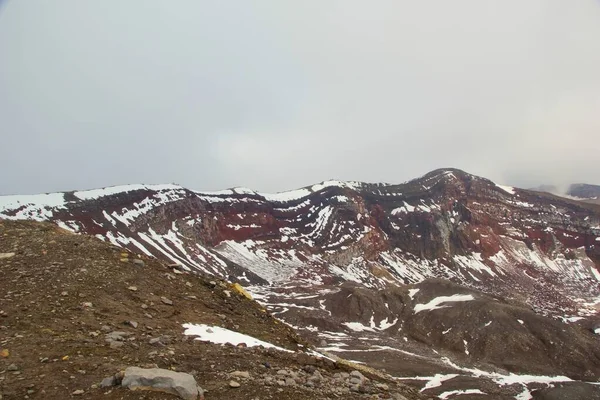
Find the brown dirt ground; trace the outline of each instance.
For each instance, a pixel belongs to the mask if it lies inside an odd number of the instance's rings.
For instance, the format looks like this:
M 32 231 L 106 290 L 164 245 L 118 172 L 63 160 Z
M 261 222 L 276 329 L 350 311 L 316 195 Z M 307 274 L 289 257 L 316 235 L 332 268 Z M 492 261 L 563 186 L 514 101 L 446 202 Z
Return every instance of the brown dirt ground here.
M 97 399 L 167 399 L 176 397 L 154 392 L 131 392 L 122 388 L 104 389 L 94 388 L 102 379 L 130 366 L 167 368 L 193 374 L 201 387 L 207 390 L 206 399 L 305 399 L 326 398 L 324 394 L 302 388 L 267 386 L 256 380 L 243 381 L 240 389 L 229 389 L 227 374 L 235 370 L 248 370 L 253 377 L 263 373 L 268 362 L 272 369 L 301 367 L 296 355 L 256 348 L 238 348 L 194 341 L 184 336 L 182 324 L 187 322 L 212 324 L 235 330 L 292 350 L 298 350 L 298 344 L 306 343 L 289 327 L 275 320 L 258 304 L 233 291 L 228 298 L 221 287 L 212 285 L 206 277 L 188 273 L 178 274 L 160 261 L 133 254 L 89 236 L 71 234 L 49 223 L 0 220 L 0 253 L 15 252 L 15 256 L 0 261 L 0 352 L 8 349 L 8 357 L 0 357 L 0 399 L 61 399 L 74 398 Z M 135 339 L 116 349 L 110 348 L 100 328 L 106 324 L 114 331 L 132 332 Z M 409 399 L 421 398 L 414 389 L 387 382 Z M 329 361 L 320 360 L 318 365 L 326 373 L 333 373 L 345 367 Z M 148 339 L 170 335 L 171 341 L 165 346 L 151 345 Z M 132 263 L 133 258 L 142 258 L 146 266 L 140 267 Z M 11 363 L 20 367 L 17 373 L 6 370 Z M 162 304 L 161 295 L 173 301 L 173 305 Z M 125 323 L 131 320 L 139 322 L 136 329 Z M 81 389 L 86 392 L 76 397 L 71 392 Z M 343 398 L 366 398 L 354 393 Z M 128 290 L 131 285 L 137 287 L 137 291 Z M 85 307 L 85 302 L 91 302 L 93 307 Z

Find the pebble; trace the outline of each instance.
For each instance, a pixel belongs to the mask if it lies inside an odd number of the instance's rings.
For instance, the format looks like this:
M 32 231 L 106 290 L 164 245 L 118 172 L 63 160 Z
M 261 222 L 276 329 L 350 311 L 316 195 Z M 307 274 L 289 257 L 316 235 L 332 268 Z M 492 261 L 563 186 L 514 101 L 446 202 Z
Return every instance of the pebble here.
M 229 386 L 232 388 L 238 388 L 242 385 L 239 382 L 232 380 L 229 382 Z
M 15 364 L 11 364 L 7 367 L 7 371 L 18 371 L 19 369 L 19 367 Z
M 136 291 L 138 290 L 136 286 L 130 286 L 129 285 L 128 290 L 132 291 Z
M 85 393 L 84 390 L 79 389 L 74 391 L 73 390 L 72 395 L 81 395 Z
M 167 305 L 173 305 L 173 301 L 163 296 L 162 298 L 161 296 L 161 302 Z
M 236 377 L 245 379 L 249 379 L 250 377 L 250 375 L 248 371 L 234 371 L 230 373 L 231 378 L 232 377 Z

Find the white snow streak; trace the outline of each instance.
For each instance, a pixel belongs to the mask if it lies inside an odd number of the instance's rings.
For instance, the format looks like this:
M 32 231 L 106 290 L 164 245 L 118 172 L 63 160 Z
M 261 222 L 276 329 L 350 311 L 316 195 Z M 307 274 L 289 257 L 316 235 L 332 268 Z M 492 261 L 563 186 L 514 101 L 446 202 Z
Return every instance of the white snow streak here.
M 474 300 L 474 297 L 471 295 L 462 295 L 456 294 L 451 296 L 443 296 L 437 297 L 425 304 L 416 304 L 414 308 L 415 315 L 421 311 L 428 310 L 430 311 L 443 308 L 450 307 L 449 305 L 442 305 L 443 303 L 456 302 L 461 302 Z

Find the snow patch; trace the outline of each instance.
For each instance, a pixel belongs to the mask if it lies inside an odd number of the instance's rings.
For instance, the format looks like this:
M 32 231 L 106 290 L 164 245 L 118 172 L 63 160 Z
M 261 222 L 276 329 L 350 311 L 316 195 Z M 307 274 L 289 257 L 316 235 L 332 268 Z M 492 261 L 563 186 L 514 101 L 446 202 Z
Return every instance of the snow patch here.
M 273 348 L 282 351 L 291 353 L 292 351 L 255 338 L 238 332 L 232 331 L 222 327 L 205 325 L 206 324 L 195 324 L 187 323 L 182 325 L 185 328 L 184 335 L 191 336 L 196 336 L 196 340 L 208 341 L 208 342 L 216 344 L 224 344 L 229 343 L 236 345 L 243 343 L 250 347 L 262 346 L 266 348 Z
M 74 192 L 75 197 L 81 200 L 91 200 L 122 193 L 139 190 L 159 191 L 168 190 L 176 190 L 183 189 L 180 185 L 166 184 L 149 185 L 137 184 L 133 184 L 131 185 L 124 185 L 81 191 Z
M 478 394 L 485 394 L 483 395 L 487 394 L 478 389 L 468 389 L 464 390 L 456 390 L 440 393 L 442 394 L 438 395 L 439 399 L 447 399 L 451 396 L 459 395 Z
M 0 196 L 0 213 L 6 219 L 14 220 L 29 219 L 39 221 L 45 221 L 53 216 L 53 210 L 64 209 L 66 203 L 64 197 L 64 193 L 49 193 L 51 194 L 28 195 Z M 12 215 L 14 210 L 20 210 Z
M 496 183 L 495 185 L 499 188 L 508 193 L 512 195 L 516 194 L 515 193 L 515 188 L 510 186 L 500 185 Z
M 437 297 L 425 304 L 416 304 L 414 308 L 415 314 L 425 310 L 429 310 L 430 311 L 443 308 L 450 307 L 449 305 L 443 305 L 441 304 L 452 302 L 458 302 L 471 301 L 475 298 L 471 295 L 462 295 L 456 294 L 451 296 L 443 296 Z
M 359 322 L 347 322 L 341 324 L 344 325 L 353 331 L 358 332 L 368 331 L 369 332 L 376 332 L 373 328 L 366 326 Z

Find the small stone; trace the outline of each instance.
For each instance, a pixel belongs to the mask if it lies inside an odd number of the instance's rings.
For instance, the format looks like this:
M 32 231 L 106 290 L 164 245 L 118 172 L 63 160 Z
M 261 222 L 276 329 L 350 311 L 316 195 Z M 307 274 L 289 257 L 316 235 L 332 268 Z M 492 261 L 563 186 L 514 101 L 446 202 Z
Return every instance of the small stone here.
M 110 347 L 111 348 L 116 349 L 121 347 L 124 346 L 124 343 L 119 341 L 110 341 L 109 345 Z
M 316 367 L 313 365 L 305 365 L 302 369 L 306 372 L 311 374 L 315 372 L 316 371 Z
M 132 261 L 134 265 L 141 266 L 141 267 L 145 266 L 145 262 L 143 260 L 139 259 L 133 259 Z
M 387 384 L 383 383 L 377 383 L 375 386 L 379 389 L 385 391 L 389 390 L 389 386 Z
M 115 376 L 116 384 L 116 385 L 120 385 L 124 377 L 125 371 L 120 371 L 116 373 L 115 372 L 114 378 Z
M 290 377 L 286 377 L 285 380 L 286 386 L 294 386 L 296 383 L 294 379 Z
M 349 382 L 350 382 L 351 385 L 358 385 L 362 382 L 360 378 L 355 377 L 351 377 Z
M 129 285 L 128 290 L 132 291 L 136 291 L 138 290 L 136 286 L 130 286 Z
M 232 377 L 236 377 L 245 379 L 249 379 L 250 377 L 250 375 L 248 371 L 234 371 L 229 374 Z
M 105 335 L 106 339 L 107 342 L 114 341 L 124 341 L 126 336 L 131 336 L 132 334 L 128 332 L 118 331 L 114 331 Z
M 117 380 L 115 376 L 112 376 L 105 378 L 101 381 L 100 386 L 101 388 L 105 388 L 115 386 L 117 385 Z
M 317 370 L 315 370 L 313 374 L 309 379 L 310 380 L 315 382 L 319 382 L 324 379 L 323 378 L 322 374 Z
M 15 256 L 15 253 L 13 252 L 9 252 L 11 253 L 0 253 L 0 259 L 6 259 L 11 258 Z
M 92 306 L 94 305 L 90 302 L 86 302 L 82 303 L 82 306 L 88 308 L 94 307 Z
M 68 292 L 67 291 L 63 291 L 62 293 L 61 291 L 61 296 L 64 296 L 62 297 L 68 296 Z
M 111 327 L 107 325 L 103 325 L 102 327 L 101 325 L 101 330 L 105 332 L 109 332 L 113 329 Z
M 173 301 L 163 296 L 162 298 L 161 296 L 161 302 L 167 305 L 173 305 Z
M 72 392 L 72 395 L 81 395 L 85 393 L 84 390 L 78 389 L 80 390 L 76 390 Z
M 229 382 L 229 386 L 232 388 L 238 388 L 242 385 L 239 382 L 232 380 Z
M 134 328 L 137 328 L 139 324 L 137 323 L 139 322 L 133 321 L 128 321 L 127 323 Z
M 17 365 L 15 364 L 11 364 L 7 367 L 7 371 L 18 371 L 19 369 Z

